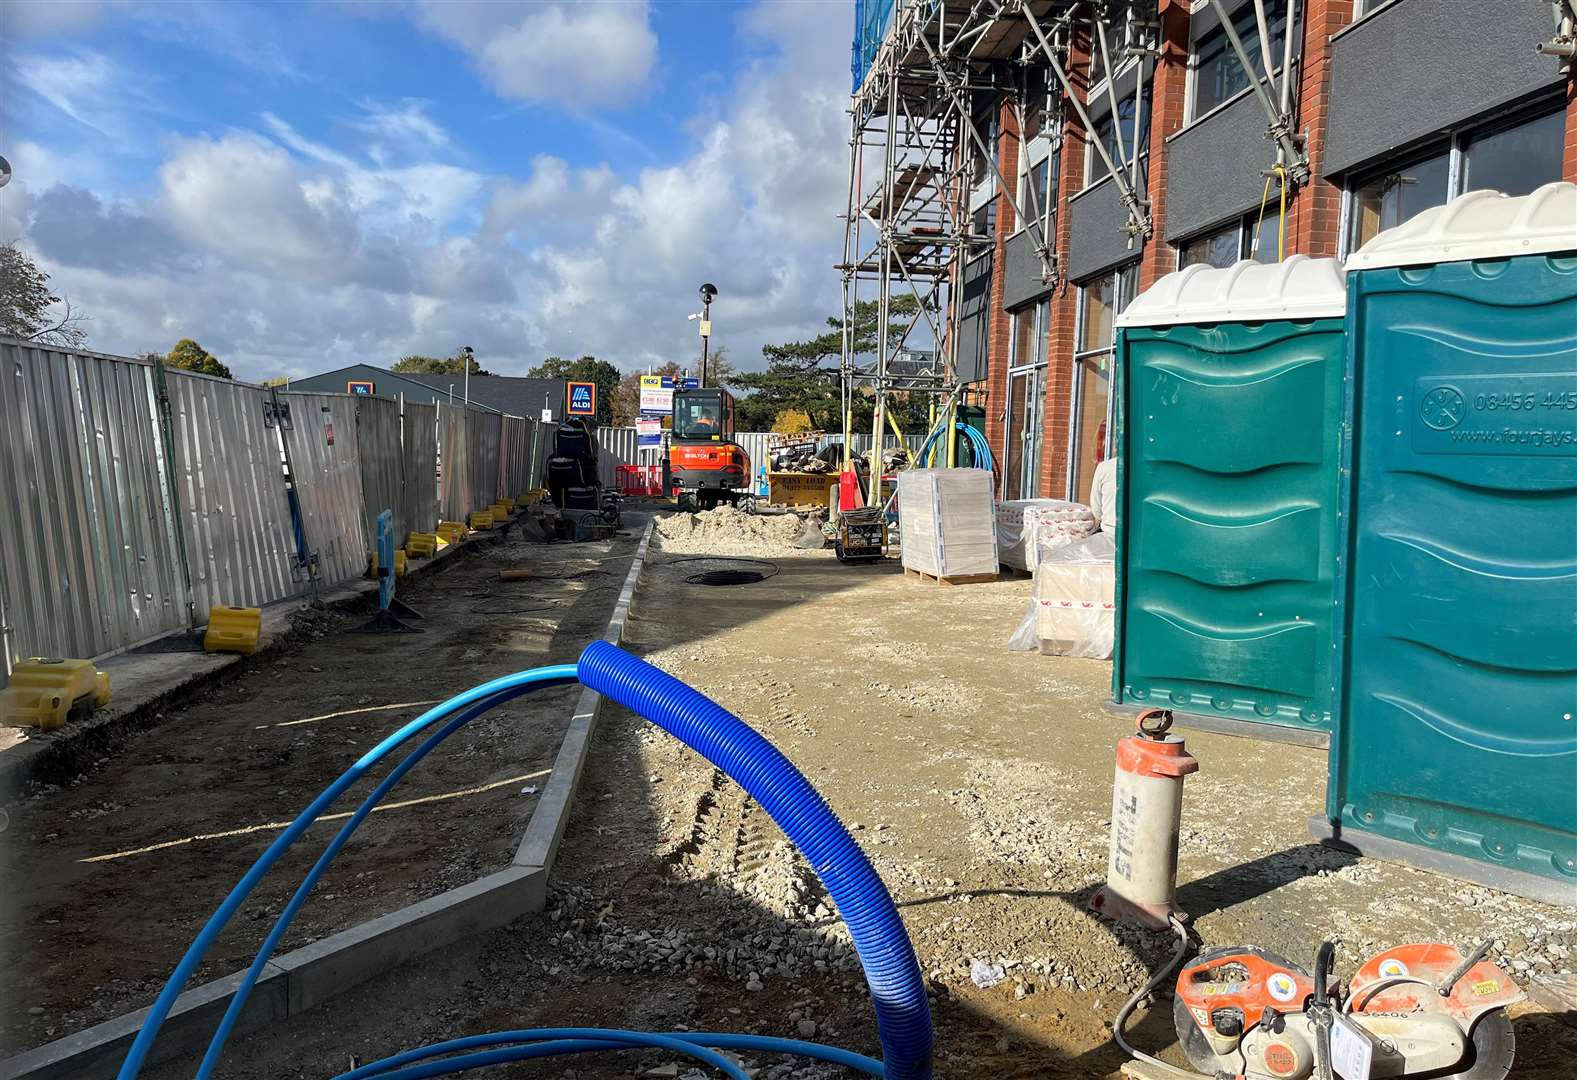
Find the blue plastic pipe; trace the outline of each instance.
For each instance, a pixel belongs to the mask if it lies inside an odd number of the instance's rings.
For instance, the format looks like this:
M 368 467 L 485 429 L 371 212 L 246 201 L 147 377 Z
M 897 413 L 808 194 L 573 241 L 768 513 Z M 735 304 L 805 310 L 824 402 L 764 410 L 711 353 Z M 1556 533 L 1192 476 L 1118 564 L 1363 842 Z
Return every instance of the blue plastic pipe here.
M 324 872 L 362 822 L 402 778 L 418 763 L 449 736 L 476 717 L 512 695 L 508 694 L 484 699 L 463 711 L 426 739 L 383 779 L 345 823 L 317 860 L 279 916 L 232 996 L 230 1004 L 215 1031 L 196 1075 L 196 1080 L 207 1080 L 217 1066 L 224 1047 L 262 971 L 275 952 L 284 934 Z
M 668 674 L 606 642 L 595 642 L 584 650 L 577 665 L 581 683 L 652 721 L 706 758 L 757 801 L 805 857 L 831 895 L 849 930 L 873 997 L 887 1080 L 931 1080 L 934 1029 L 917 959 L 893 901 L 861 849 L 804 776 L 766 739 L 708 698 Z
M 628 1048 L 628 1044 L 601 1038 L 536 1042 L 547 1037 L 542 1031 L 511 1030 L 457 1038 L 398 1054 L 339 1075 L 335 1080 L 370 1080 L 375 1077 L 382 1079 L 393 1069 L 452 1053 L 522 1042 L 532 1042 L 536 1048 L 555 1047 L 554 1053 L 578 1053 Z M 800 1040 L 742 1034 L 671 1032 L 668 1037 L 699 1046 L 737 1051 L 791 1055 L 843 1066 L 879 1078 L 884 1075 L 882 1062 L 850 1051 Z M 628 1032 L 614 1032 L 609 1035 L 628 1035 Z M 545 1052 L 541 1056 L 555 1056 Z
M 577 680 L 577 669 L 571 665 L 558 665 L 517 673 L 476 686 L 413 719 L 372 748 L 323 791 L 263 853 L 221 903 L 188 948 L 152 1006 L 117 1075 L 119 1080 L 134 1080 L 175 1001 L 219 935 L 264 875 L 328 807 L 343 793 L 397 747 L 444 718 L 488 698 L 495 704 L 541 686 L 571 683 Z

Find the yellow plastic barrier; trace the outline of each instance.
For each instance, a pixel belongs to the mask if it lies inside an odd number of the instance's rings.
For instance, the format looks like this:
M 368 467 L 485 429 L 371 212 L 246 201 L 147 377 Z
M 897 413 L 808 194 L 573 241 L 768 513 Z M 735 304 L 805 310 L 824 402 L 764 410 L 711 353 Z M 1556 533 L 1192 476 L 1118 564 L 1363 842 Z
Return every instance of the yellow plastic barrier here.
M 35 657 L 20 661 L 14 666 L 8 687 L 0 693 L 0 726 L 34 726 L 47 730 L 63 727 L 68 715 L 75 713 L 85 714 L 110 702 L 110 684 L 108 675 L 98 671 L 90 661 L 84 660 Z
M 494 523 L 491 509 L 474 511 L 469 515 L 468 524 L 472 530 L 485 530 L 493 528 Z
M 261 609 L 256 607 L 237 607 L 225 605 L 211 607 L 208 625 L 203 641 L 204 650 L 210 652 L 232 652 L 247 655 L 252 654 L 259 645 L 261 629 Z
M 495 523 L 502 524 L 508 520 L 513 510 L 512 504 L 504 501 L 493 502 L 489 508 L 492 512 Z
M 439 522 L 436 531 L 437 535 L 447 544 L 458 543 L 464 539 L 469 531 L 467 525 L 462 522 L 444 520 Z
M 404 576 L 408 569 L 408 562 L 406 550 L 398 547 L 395 551 L 394 565 L 396 578 Z M 378 560 L 376 552 L 370 552 L 368 559 L 368 576 L 376 578 L 378 571 Z
M 439 537 L 437 533 L 422 533 L 412 532 L 408 537 L 405 547 L 406 552 L 412 557 L 426 558 L 431 557 L 436 553 Z
M 539 488 L 525 491 L 518 496 L 515 502 L 516 509 L 525 509 L 541 501 L 546 495 L 545 490 Z

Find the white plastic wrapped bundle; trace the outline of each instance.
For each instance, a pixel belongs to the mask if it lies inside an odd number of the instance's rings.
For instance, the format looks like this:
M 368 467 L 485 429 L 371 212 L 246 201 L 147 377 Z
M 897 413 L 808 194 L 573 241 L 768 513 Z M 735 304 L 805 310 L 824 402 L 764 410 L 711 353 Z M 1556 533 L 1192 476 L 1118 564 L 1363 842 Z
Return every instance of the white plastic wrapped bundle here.
M 903 565 L 907 569 L 938 577 L 958 577 L 996 574 L 998 569 L 990 471 L 970 468 L 946 469 L 910 469 L 898 474 L 898 502 Z
M 1097 532 L 1085 538 L 1040 545 L 1030 608 L 1008 644 L 1009 650 L 1022 651 L 1037 650 L 1044 654 L 1110 659 L 1114 640 L 1114 545 L 1106 533 Z
M 1100 529 L 1092 509 L 1080 503 L 1055 499 L 1008 500 L 998 504 L 996 513 L 997 527 L 998 559 L 1002 564 L 1032 572 L 1037 566 L 1041 549 L 1047 545 L 1056 546 L 1091 535 Z

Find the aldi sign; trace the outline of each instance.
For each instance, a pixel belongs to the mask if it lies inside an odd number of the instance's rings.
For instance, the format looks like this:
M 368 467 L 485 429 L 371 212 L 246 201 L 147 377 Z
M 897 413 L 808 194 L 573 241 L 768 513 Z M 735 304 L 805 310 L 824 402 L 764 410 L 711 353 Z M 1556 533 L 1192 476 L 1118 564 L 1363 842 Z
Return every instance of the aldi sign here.
M 353 380 L 347 382 L 347 393 L 352 395 L 369 396 L 375 394 L 375 384 L 370 381 L 361 381 Z
M 567 383 L 566 406 L 566 413 L 571 416 L 594 417 L 596 413 L 596 384 L 592 382 L 576 382 L 572 381 Z

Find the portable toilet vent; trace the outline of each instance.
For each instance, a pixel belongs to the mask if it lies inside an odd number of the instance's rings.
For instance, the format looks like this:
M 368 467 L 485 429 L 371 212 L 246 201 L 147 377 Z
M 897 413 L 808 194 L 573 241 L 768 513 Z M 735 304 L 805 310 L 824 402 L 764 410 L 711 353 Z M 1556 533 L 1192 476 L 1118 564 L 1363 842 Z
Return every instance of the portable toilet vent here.
M 1349 261 L 1348 353 L 1353 391 L 1348 413 L 1350 477 L 1344 487 L 1345 511 L 1338 644 L 1341 666 L 1326 818 L 1312 822 L 1316 834 L 1355 848 L 1559 903 L 1577 904 L 1577 448 L 1577 185 L 1560 182 L 1519 198 L 1475 191 L 1376 236 Z
M 1327 743 L 1331 724 L 1331 645 L 1335 584 L 1345 285 L 1338 262 L 1296 255 L 1275 265 L 1243 261 L 1225 269 L 1196 265 L 1166 276 L 1132 302 L 1117 322 L 1119 469 L 1117 635 L 1112 693 L 1119 706 L 1173 709 L 1179 724 L 1316 745 Z

